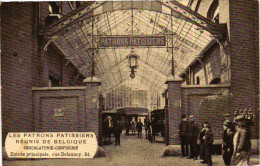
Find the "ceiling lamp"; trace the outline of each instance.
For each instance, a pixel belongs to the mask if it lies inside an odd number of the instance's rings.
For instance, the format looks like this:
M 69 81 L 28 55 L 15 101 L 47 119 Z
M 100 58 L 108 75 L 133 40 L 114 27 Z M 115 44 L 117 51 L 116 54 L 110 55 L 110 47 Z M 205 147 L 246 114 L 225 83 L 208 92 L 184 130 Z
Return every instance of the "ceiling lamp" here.
M 132 79 L 135 78 L 135 70 L 138 66 L 138 57 L 136 53 L 135 54 L 133 47 L 132 49 L 129 56 L 128 55 L 129 61 L 129 66 L 131 70 L 131 72 L 130 76 Z

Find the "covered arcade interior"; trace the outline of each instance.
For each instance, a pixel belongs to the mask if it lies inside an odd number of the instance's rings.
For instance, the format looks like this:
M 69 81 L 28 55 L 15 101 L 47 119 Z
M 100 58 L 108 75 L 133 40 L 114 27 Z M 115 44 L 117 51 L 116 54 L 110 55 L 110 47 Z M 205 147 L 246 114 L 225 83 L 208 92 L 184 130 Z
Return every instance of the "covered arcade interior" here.
M 258 131 L 259 97 L 259 72 L 258 39 L 257 22 L 258 16 L 253 14 L 257 9 L 254 1 L 244 5 L 243 1 L 229 0 L 228 2 L 221 0 L 199 1 L 88 1 L 72 8 L 70 12 L 62 13 L 66 7 L 61 8 L 63 2 L 52 3 L 46 2 L 27 4 L 14 13 L 17 4 L 2 4 L 2 38 L 3 42 L 2 73 L 3 96 L 2 111 L 4 125 L 3 129 L 4 137 L 8 132 L 35 131 L 94 131 L 100 138 L 102 134 L 102 111 L 120 110 L 122 108 L 145 108 L 148 115 L 153 110 L 164 108 L 165 112 L 167 145 L 180 143 L 177 132 L 182 114 L 194 115 L 199 125 L 204 121 L 211 121 L 215 138 L 221 139 L 220 129 L 224 120 L 223 115 L 229 113 L 232 120 L 235 110 L 251 110 L 255 115 L 256 125 L 252 127 L 252 138 L 259 139 Z M 10 30 L 15 23 L 7 24 L 19 15 L 33 18 L 25 27 L 14 26 L 19 33 L 11 35 Z M 69 85 L 62 82 L 72 76 L 66 72 L 68 64 L 73 66 L 73 78 L 79 83 Z M 58 108 L 64 110 L 64 120 L 52 116 L 53 111 Z M 47 60 L 48 56 L 52 57 L 56 52 L 63 58 L 60 65 L 56 58 Z M 23 45 L 19 46 L 8 47 L 17 37 Z M 16 63 L 26 67 L 16 68 L 17 72 L 11 75 Z M 25 103 L 21 103 L 17 100 L 8 100 L 16 96 Z M 21 63 L 29 61 L 34 69 L 29 71 L 29 63 Z M 17 121 L 25 127 L 14 127 Z M 238 9 L 242 2 L 244 6 L 243 11 Z M 24 47 L 33 48 L 27 52 L 23 50 Z M 34 13 L 38 13 L 39 17 L 34 19 Z M 13 13 L 14 17 L 8 17 L 8 13 Z M 22 81 L 30 75 L 29 80 Z M 6 55 L 12 54 L 11 59 Z M 28 70 L 23 76 L 21 73 Z M 18 95 L 24 93 L 29 95 Z

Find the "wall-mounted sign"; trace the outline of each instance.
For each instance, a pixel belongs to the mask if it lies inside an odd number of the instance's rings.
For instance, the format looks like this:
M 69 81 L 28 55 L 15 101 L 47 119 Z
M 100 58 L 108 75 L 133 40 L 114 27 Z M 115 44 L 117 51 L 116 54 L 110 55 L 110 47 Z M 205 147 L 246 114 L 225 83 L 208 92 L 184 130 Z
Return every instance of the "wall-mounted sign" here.
M 5 145 L 6 153 L 9 158 L 93 158 L 96 153 L 98 145 L 96 136 L 94 132 L 16 132 L 14 133 L 8 133 L 5 141 Z
M 166 46 L 166 37 L 164 36 L 107 36 L 105 37 L 100 37 L 99 40 L 99 47 L 113 47 L 130 46 Z
M 64 117 L 64 111 L 61 109 L 54 109 L 54 117 Z

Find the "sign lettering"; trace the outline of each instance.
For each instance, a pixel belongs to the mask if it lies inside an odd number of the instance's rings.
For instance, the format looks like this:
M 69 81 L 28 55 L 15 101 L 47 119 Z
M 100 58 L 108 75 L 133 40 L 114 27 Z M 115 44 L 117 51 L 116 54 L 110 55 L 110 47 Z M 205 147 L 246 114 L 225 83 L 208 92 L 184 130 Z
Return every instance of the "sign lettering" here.
M 122 36 L 118 37 L 100 37 L 99 42 L 99 47 L 112 47 L 129 46 L 166 46 L 166 40 L 165 36 L 128 36 Z

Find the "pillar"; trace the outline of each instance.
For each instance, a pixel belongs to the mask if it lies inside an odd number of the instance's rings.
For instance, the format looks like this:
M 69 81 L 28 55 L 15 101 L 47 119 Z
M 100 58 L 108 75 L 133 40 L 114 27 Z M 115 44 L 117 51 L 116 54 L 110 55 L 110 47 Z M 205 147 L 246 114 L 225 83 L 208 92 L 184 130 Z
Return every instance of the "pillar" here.
M 258 1 L 250 0 L 229 0 L 229 13 L 230 21 L 229 19 L 230 29 L 230 47 L 229 45 L 230 53 L 231 85 L 230 92 L 233 94 L 231 106 L 232 104 L 231 111 L 233 112 L 237 109 L 253 108 L 254 112 L 257 116 L 260 113 L 255 111 L 259 106 L 259 41 L 259 37 L 258 14 L 259 16 L 258 5 L 259 7 Z M 258 121 L 252 132 L 252 137 L 258 137 Z
M 165 116 L 169 116 L 167 117 L 169 126 L 168 127 L 168 132 L 169 139 L 168 137 L 169 143 L 170 145 L 177 144 L 179 144 L 179 135 L 178 133 L 179 125 L 181 121 L 181 114 L 182 116 L 181 107 L 181 88 L 182 78 L 176 77 L 169 77 L 166 82 L 167 85 L 168 83 L 168 114 Z
M 98 89 L 101 84 L 100 80 L 98 78 L 94 77 L 89 77 L 84 80 L 85 86 L 86 84 L 85 99 L 86 113 L 85 115 L 86 121 L 85 125 L 86 131 L 95 133 L 98 140 L 99 140 L 99 125 L 101 125 L 99 121 L 100 116 L 98 104 L 99 102 L 99 93 Z

